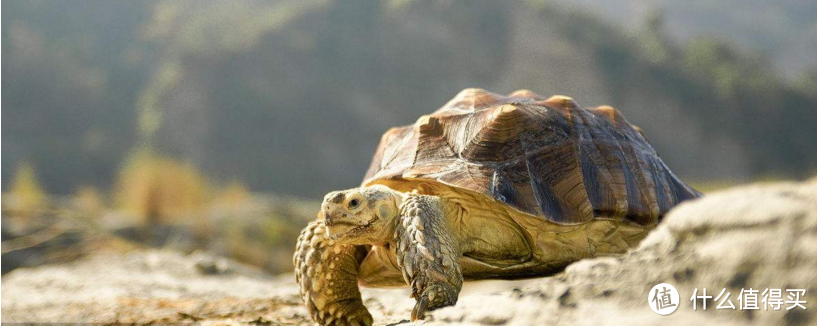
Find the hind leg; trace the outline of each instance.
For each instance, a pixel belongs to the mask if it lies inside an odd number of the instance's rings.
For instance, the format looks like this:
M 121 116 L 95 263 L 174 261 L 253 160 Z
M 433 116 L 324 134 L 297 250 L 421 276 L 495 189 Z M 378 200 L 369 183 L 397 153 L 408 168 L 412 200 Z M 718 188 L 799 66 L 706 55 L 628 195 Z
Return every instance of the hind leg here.
M 326 238 L 324 222 L 320 219 L 310 223 L 302 232 L 299 238 L 294 257 L 295 273 L 297 282 L 300 286 L 301 296 L 314 321 L 322 325 L 371 325 L 373 321 L 372 317 L 363 304 L 358 286 L 358 270 L 360 263 L 366 255 L 366 247 L 360 246 L 335 244 L 332 240 Z

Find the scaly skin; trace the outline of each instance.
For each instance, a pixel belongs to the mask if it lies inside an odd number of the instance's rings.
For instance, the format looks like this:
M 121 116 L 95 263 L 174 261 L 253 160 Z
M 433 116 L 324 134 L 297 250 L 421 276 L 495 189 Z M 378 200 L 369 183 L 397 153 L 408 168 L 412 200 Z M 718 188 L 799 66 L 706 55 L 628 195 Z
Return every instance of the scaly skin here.
M 357 283 L 358 267 L 366 253 L 364 246 L 338 244 L 326 237 L 324 221 L 319 219 L 310 223 L 302 232 L 299 238 L 294 257 L 295 273 L 297 282 L 300 286 L 301 296 L 314 321 L 322 325 L 372 325 L 373 319 L 363 304 Z
M 423 319 L 427 311 L 456 304 L 464 278 L 515 278 L 538 275 L 551 275 L 569 263 L 584 258 L 622 253 L 642 239 L 652 227 L 619 221 L 599 219 L 578 225 L 565 225 L 516 211 L 480 194 L 436 184 L 394 181 L 388 185 L 376 185 L 331 192 L 325 196 L 318 219 L 306 227 L 299 238 L 294 259 L 296 275 L 304 302 L 316 322 L 323 325 L 370 325 L 373 319 L 362 303 L 358 285 L 391 286 L 404 282 L 409 285 L 416 304 L 411 315 L 412 320 Z
M 458 262 L 459 252 L 454 237 L 450 234 L 448 226 L 444 217 L 441 200 L 433 196 L 410 194 L 404 200 L 401 209 L 401 216 L 395 232 L 395 243 L 397 261 L 406 282 L 412 287 L 412 297 L 418 300 L 411 314 L 411 320 L 423 319 L 426 311 L 456 304 L 463 281 L 462 272 Z

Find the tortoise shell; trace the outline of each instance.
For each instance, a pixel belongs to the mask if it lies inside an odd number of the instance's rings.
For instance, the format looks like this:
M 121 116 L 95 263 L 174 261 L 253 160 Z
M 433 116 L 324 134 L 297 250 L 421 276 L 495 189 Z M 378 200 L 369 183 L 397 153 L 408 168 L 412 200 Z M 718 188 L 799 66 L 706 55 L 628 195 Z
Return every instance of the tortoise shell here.
M 647 226 L 656 224 L 667 211 L 682 201 L 701 196 L 698 192 L 679 180 L 662 161 L 637 127 L 631 124 L 614 108 L 605 106 L 589 109 L 580 108 L 571 98 L 556 95 L 548 99 L 526 90 L 520 90 L 504 96 L 477 89 L 466 89 L 434 113 L 422 116 L 415 124 L 390 129 L 383 135 L 363 182 L 364 186 L 390 180 L 429 180 L 482 194 L 517 210 L 561 224 L 579 224 L 598 218 L 624 220 Z

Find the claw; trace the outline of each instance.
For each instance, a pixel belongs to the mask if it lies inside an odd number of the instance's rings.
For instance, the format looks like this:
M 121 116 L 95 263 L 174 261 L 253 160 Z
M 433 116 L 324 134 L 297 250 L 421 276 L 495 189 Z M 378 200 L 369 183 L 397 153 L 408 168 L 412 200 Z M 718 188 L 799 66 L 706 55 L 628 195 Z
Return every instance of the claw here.
M 373 325 L 374 321 L 371 315 L 367 314 L 363 316 L 363 325 L 368 326 L 369 326 Z
M 414 308 L 411 315 L 411 321 L 416 321 L 419 319 L 424 319 L 425 317 L 424 315 L 426 310 L 428 306 L 428 299 L 426 296 L 422 296 Z

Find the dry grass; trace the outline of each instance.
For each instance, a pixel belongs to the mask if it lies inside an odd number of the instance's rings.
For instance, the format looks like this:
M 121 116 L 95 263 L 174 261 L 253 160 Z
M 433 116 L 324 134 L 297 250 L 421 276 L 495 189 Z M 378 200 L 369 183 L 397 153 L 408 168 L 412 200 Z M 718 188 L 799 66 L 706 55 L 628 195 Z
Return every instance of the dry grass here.
M 114 191 L 116 208 L 133 214 L 144 224 L 171 224 L 181 217 L 200 216 L 202 209 L 209 200 L 210 188 L 208 180 L 192 164 L 181 162 L 156 154 L 151 150 L 141 149 L 127 159 L 119 174 Z
M 82 186 L 77 189 L 72 197 L 72 201 L 77 208 L 82 212 L 84 216 L 93 217 L 98 217 L 106 208 L 106 201 L 103 195 L 96 187 L 90 186 Z
M 6 194 L 3 204 L 4 208 L 7 208 L 22 212 L 28 212 L 42 208 L 46 203 L 47 197 L 36 176 L 34 168 L 30 163 L 23 163 L 18 168 L 13 181 L 10 192 Z M 23 213 L 20 215 L 27 215 L 29 214 Z

